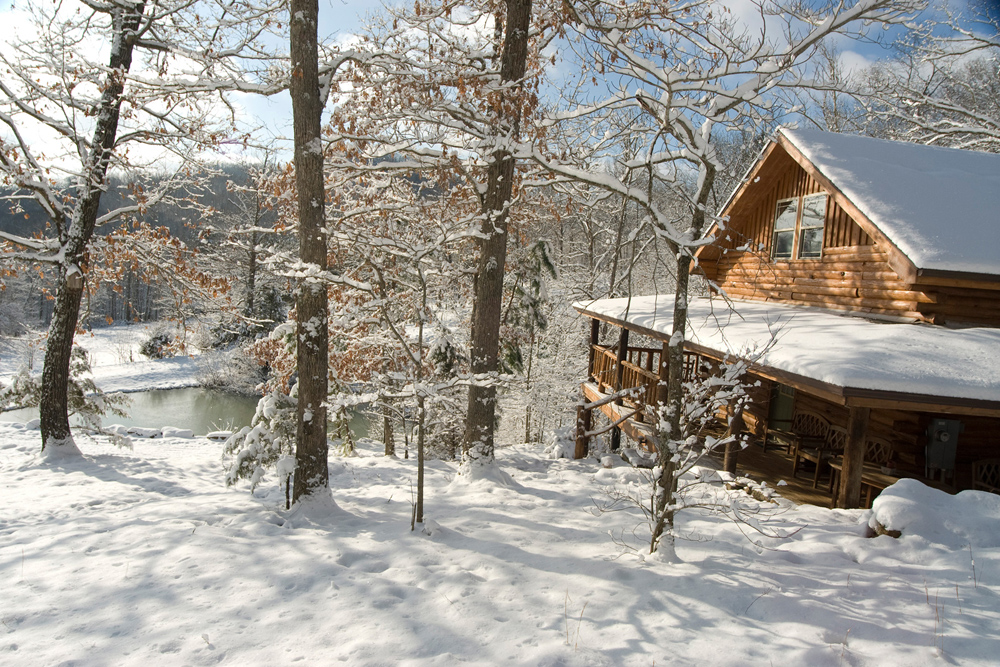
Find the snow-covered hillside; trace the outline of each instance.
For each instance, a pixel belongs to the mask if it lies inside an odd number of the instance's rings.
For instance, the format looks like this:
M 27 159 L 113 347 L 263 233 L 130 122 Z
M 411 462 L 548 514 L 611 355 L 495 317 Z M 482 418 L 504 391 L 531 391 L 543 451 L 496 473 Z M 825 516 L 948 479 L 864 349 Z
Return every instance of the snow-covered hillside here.
M 160 324 L 122 325 L 99 328 L 77 335 L 73 343 L 87 351 L 94 379 L 99 388 L 106 392 L 121 391 L 128 392 L 152 389 L 169 389 L 197 385 L 198 361 L 196 355 L 199 351 L 193 346 L 188 347 L 191 355 L 180 355 L 169 359 L 149 360 L 139 352 L 140 346 Z M 9 382 L 11 377 L 26 367 L 33 373 L 40 375 L 44 358 L 44 338 L 42 333 L 35 332 L 20 338 L 0 340 L 0 382 Z
M 904 529 L 901 539 L 864 537 L 870 513 L 781 505 L 768 525 L 798 532 L 784 540 L 766 539 L 760 551 L 742 534 L 750 529 L 691 509 L 681 514 L 680 564 L 660 563 L 621 549 L 617 542 L 643 543 L 641 517 L 633 510 L 594 515 L 608 485 L 639 483 L 641 473 L 622 464 L 605 470 L 594 461 L 548 460 L 531 447 L 501 449 L 500 462 L 513 484 L 455 482 L 455 466 L 433 461 L 428 470 L 427 531 L 409 532 L 415 461 L 380 457 L 373 444 L 353 458 L 331 458 L 331 481 L 338 508 L 321 520 L 290 515 L 282 509 L 283 495 L 272 486 L 258 497 L 223 487 L 219 445 L 200 439 L 139 440 L 131 452 L 80 437 L 83 461 L 41 464 L 36 457 L 39 434 L 0 423 L 0 468 L 5 500 L 0 506 L 0 622 L 0 665 L 286 664 L 415 665 L 844 665 L 995 664 L 1000 639 L 1000 497 L 971 491 L 952 498 L 918 485 L 886 492 L 879 518 Z

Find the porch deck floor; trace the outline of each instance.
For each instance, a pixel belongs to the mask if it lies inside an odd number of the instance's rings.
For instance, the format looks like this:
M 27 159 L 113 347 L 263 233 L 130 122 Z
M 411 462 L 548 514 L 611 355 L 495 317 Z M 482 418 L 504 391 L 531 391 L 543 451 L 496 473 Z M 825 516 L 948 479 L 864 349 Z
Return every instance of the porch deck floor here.
M 737 475 L 748 477 L 758 482 L 765 481 L 781 496 L 797 504 L 811 504 L 822 507 L 830 508 L 832 499 L 828 491 L 829 479 L 828 474 L 820 478 L 819 487 L 813 490 L 811 472 L 800 472 L 798 477 L 792 477 L 792 456 L 781 450 L 771 447 L 765 452 L 757 442 L 752 441 L 745 449 L 739 452 L 737 462 Z M 788 485 L 777 487 L 779 480 L 784 480 Z M 721 459 L 719 463 L 721 469 Z

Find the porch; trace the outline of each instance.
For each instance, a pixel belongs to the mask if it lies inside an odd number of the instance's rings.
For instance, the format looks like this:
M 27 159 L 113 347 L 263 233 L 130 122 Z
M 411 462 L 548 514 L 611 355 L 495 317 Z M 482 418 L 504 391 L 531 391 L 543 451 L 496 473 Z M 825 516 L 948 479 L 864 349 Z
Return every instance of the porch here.
M 778 494 L 796 504 L 810 504 L 822 507 L 832 507 L 832 497 L 826 484 L 822 484 L 817 488 L 813 488 L 811 479 L 806 476 L 793 477 L 791 473 L 792 467 L 792 455 L 784 451 L 773 449 L 765 450 L 755 442 L 751 442 L 746 448 L 740 451 L 738 461 L 738 474 L 758 481 L 765 481 L 771 487 L 776 489 Z M 722 456 L 714 456 L 715 461 L 722 467 L 723 462 Z M 777 486 L 779 481 L 786 482 L 781 487 Z
M 985 462 L 1000 457 L 1000 362 L 994 352 L 1000 345 L 1000 332 L 991 330 L 961 331 L 878 322 L 778 304 L 739 302 L 739 314 L 717 300 L 697 299 L 689 303 L 691 324 L 685 347 L 685 378 L 711 371 L 724 357 L 773 344 L 749 371 L 757 382 L 744 417 L 746 429 L 759 444 L 777 432 L 802 445 L 797 458 L 755 445 L 729 455 L 723 467 L 774 484 L 783 479 L 782 495 L 797 501 L 856 508 L 898 477 L 914 477 L 951 490 L 989 486 L 981 477 Z M 619 446 L 622 432 L 648 451 L 656 449 L 655 407 L 665 399 L 667 369 L 665 364 L 672 298 L 643 297 L 576 304 L 577 309 L 591 320 L 588 377 L 581 387 L 585 399 L 578 410 L 577 457 L 586 456 L 590 437 L 610 430 L 613 450 Z M 803 414 L 822 426 L 822 433 L 797 433 L 792 422 Z M 611 425 L 594 429 L 591 417 L 593 409 L 605 414 Z M 797 461 L 808 462 L 808 480 L 794 476 Z M 630 345 L 630 332 L 662 345 Z M 599 339 L 602 324 L 619 339 L 603 342 Z M 774 329 L 780 322 L 781 344 L 774 344 Z
M 612 450 L 619 449 L 622 431 L 647 452 L 656 452 L 655 406 L 665 401 L 668 369 L 666 342 L 660 347 L 631 346 L 628 328 L 617 329 L 619 336 L 616 343 L 603 345 L 599 343 L 601 321 L 592 319 L 591 326 L 587 381 L 580 385 L 585 401 L 578 411 L 578 426 L 575 458 L 587 456 L 590 438 L 610 430 Z M 690 380 L 697 371 L 701 355 L 691 352 L 684 352 L 684 380 Z M 594 409 L 600 410 L 611 422 L 611 427 L 592 431 Z

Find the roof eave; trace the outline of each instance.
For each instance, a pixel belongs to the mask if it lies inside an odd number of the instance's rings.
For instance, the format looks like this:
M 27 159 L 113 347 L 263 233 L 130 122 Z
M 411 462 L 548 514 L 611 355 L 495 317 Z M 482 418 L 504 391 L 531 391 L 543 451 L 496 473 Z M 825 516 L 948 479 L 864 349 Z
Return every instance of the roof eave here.
M 914 412 L 927 412 L 974 416 L 1000 417 L 1000 401 L 966 398 L 841 386 L 754 362 L 750 368 L 754 374 L 838 404 L 847 406 L 892 409 Z M 665 342 L 669 341 L 669 336 L 653 329 L 604 314 L 590 311 L 585 307 L 574 304 L 574 308 L 582 315 Z M 701 344 L 685 341 L 686 350 L 717 359 L 721 359 L 731 354 Z

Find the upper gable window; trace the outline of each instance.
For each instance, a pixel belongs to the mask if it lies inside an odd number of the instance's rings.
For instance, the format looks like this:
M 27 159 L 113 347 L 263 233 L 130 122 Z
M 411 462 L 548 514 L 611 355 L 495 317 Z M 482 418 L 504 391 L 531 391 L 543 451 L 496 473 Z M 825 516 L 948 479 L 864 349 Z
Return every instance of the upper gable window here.
M 828 196 L 824 193 L 782 200 L 777 203 L 774 226 L 771 255 L 773 259 L 808 259 L 821 258 L 823 245 L 824 227 Z
M 796 224 L 798 216 L 798 198 L 794 199 L 778 201 L 775 218 L 772 251 L 772 259 L 792 259 Z

